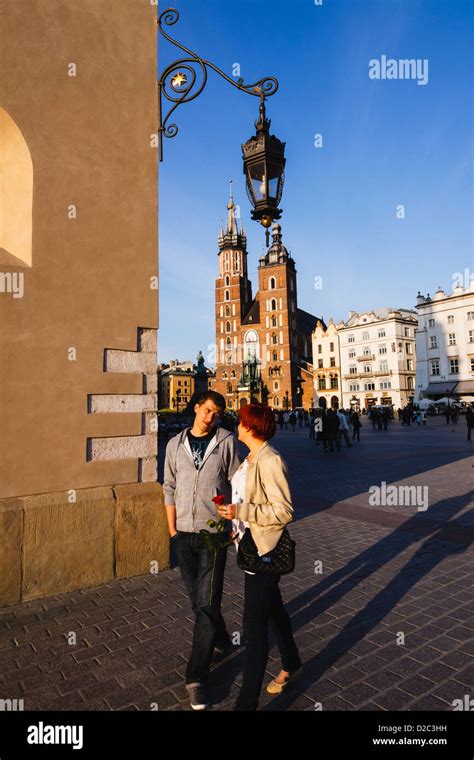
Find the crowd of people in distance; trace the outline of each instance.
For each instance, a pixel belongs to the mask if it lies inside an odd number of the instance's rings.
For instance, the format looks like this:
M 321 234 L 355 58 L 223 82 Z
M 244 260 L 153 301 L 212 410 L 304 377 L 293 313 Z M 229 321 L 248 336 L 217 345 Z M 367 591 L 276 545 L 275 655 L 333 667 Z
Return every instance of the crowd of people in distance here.
M 277 427 L 281 430 L 291 430 L 295 432 L 297 428 L 309 428 L 309 437 L 322 447 L 325 452 L 339 451 L 343 440 L 348 448 L 356 441 L 360 441 L 360 434 L 363 416 L 371 423 L 374 430 L 387 431 L 391 422 L 395 418 L 393 406 L 373 406 L 365 410 L 339 408 L 338 396 L 332 396 L 329 408 L 325 398 L 321 397 L 317 408 L 308 409 L 273 410 Z M 406 406 L 397 410 L 398 419 L 403 426 L 409 426 L 413 423 L 419 426 L 427 424 L 427 412 L 410 401 Z M 447 407 L 444 413 L 447 424 L 458 425 L 460 409 L 454 404 Z M 233 411 L 225 413 L 220 423 L 224 427 L 233 432 L 236 426 L 237 416 Z M 474 405 L 467 407 L 466 417 L 468 440 L 471 440 L 471 431 L 474 426 Z

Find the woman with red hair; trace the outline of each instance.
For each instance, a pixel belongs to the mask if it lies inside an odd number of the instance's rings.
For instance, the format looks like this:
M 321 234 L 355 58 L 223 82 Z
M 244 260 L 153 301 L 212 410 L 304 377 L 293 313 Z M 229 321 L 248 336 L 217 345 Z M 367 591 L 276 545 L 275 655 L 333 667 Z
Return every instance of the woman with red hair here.
M 234 535 L 247 543 L 252 541 L 256 548 L 255 557 L 270 561 L 273 553 L 277 549 L 285 527 L 294 518 L 286 464 L 280 454 L 269 442 L 275 433 L 275 417 L 270 408 L 259 404 L 250 404 L 242 407 L 239 414 L 238 437 L 248 448 L 250 452 L 232 479 L 233 503 L 219 507 L 221 517 L 233 520 Z M 294 640 L 290 618 L 284 606 L 279 587 L 281 575 L 264 572 L 252 572 L 245 570 L 244 632 L 245 636 L 245 655 L 242 684 L 234 709 L 240 711 L 256 711 L 268 657 L 268 626 L 272 627 L 281 657 L 282 668 L 278 676 L 267 685 L 266 690 L 272 694 L 281 694 L 287 685 L 302 666 L 296 644 Z

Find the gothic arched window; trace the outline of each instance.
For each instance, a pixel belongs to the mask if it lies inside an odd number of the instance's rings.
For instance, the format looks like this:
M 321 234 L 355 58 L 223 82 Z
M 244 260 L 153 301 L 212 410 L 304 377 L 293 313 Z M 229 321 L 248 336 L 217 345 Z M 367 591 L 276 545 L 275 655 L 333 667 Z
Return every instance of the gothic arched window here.
M 225 330 L 227 333 L 231 332 L 231 325 L 230 321 L 227 321 L 225 326 Z
M 246 360 L 256 358 L 258 358 L 259 353 L 258 342 L 258 336 L 255 330 L 249 330 L 245 335 L 244 341 L 245 349 L 245 354 L 244 359 Z
M 275 289 L 276 287 L 276 281 L 275 277 L 271 277 L 270 279 L 270 283 L 269 285 L 270 289 Z
M 271 310 L 273 311 L 277 309 L 277 303 L 276 299 L 272 299 L 271 302 Z
M 230 294 L 228 290 L 226 290 L 225 293 L 224 297 L 225 301 L 229 301 L 230 299 Z

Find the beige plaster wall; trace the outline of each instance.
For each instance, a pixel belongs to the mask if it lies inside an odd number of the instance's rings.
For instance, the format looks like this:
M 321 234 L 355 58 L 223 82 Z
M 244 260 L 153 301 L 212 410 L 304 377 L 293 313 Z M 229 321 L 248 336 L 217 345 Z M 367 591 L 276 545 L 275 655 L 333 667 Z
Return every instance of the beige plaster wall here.
M 157 290 L 150 288 L 150 278 L 157 275 L 157 151 L 149 141 L 157 126 L 156 49 L 157 40 L 156 9 L 148 0 L 28 0 L 2 0 L 0 18 L 0 106 L 17 125 L 30 151 L 33 168 L 33 195 L 31 267 L 9 266 L 0 260 L 0 274 L 23 275 L 23 298 L 0 290 L 0 499 L 66 490 L 133 482 L 138 480 L 138 459 L 86 461 L 87 438 L 139 435 L 142 431 L 142 415 L 133 411 L 119 414 L 88 414 L 88 395 L 143 393 L 143 374 L 104 372 L 105 349 L 136 351 L 138 328 L 157 328 Z M 19 516 L 11 516 L 10 533 L 18 530 Z M 68 218 L 68 208 L 74 204 L 78 218 Z M 72 64 L 77 65 L 76 77 L 67 76 Z M 12 510 L 1 517 L 8 522 Z M 73 348 L 77 359 L 69 361 Z

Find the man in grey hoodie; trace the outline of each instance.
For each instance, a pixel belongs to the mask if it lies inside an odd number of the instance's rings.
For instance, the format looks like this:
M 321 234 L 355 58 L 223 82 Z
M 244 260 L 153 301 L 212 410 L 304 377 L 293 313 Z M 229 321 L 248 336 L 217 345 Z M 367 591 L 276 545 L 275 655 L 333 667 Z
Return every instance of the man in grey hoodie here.
M 186 687 L 190 696 L 191 707 L 196 710 L 203 710 L 210 704 L 206 686 L 214 650 L 222 654 L 229 650 L 231 643 L 221 612 L 221 604 L 227 548 L 220 548 L 216 553 L 208 548 L 200 531 L 204 529 L 214 533 L 207 520 L 219 520 L 217 508 L 212 499 L 222 493 L 226 504 L 231 502 L 231 479 L 240 464 L 234 434 L 218 426 L 218 420 L 225 410 L 225 398 L 212 390 L 200 395 L 194 409 L 196 415 L 193 426 L 185 429 L 169 441 L 166 451 L 163 486 L 169 531 L 195 617 L 192 651 L 186 670 Z M 220 534 L 223 544 L 229 534 Z

